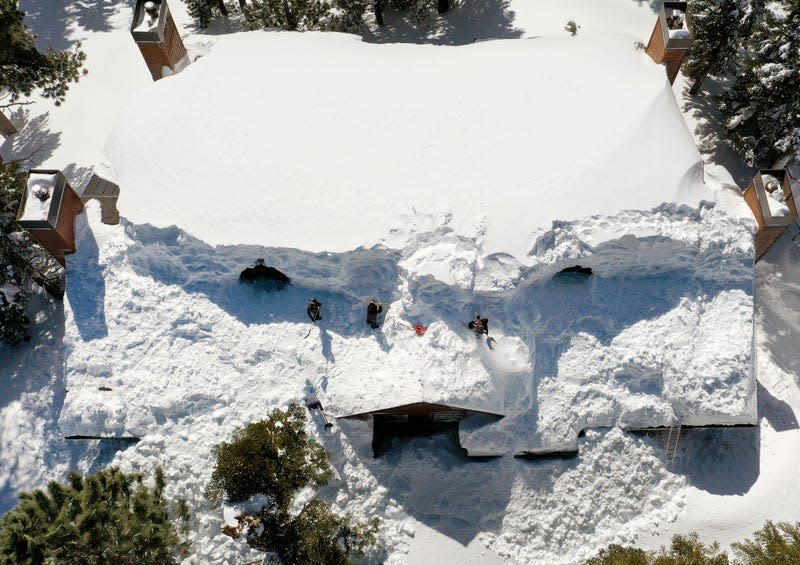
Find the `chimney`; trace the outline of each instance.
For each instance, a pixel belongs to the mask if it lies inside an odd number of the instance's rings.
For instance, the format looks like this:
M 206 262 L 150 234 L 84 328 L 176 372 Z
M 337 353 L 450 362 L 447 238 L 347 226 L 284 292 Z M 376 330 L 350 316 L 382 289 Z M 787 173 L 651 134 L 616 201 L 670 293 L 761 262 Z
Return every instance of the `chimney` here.
M 758 171 L 753 180 L 743 194 L 744 199 L 752 211 L 758 226 L 755 241 L 756 262 L 765 254 L 784 232 L 792 224 L 798 219 L 798 213 L 793 195 L 788 173 L 785 169 L 765 169 Z
M 687 2 L 672 2 L 666 1 L 660 8 L 655 26 L 646 49 L 647 54 L 657 63 L 666 63 L 668 82 L 673 84 L 683 61 L 688 54 L 693 40 L 687 14 Z
M 17 215 L 17 223 L 29 232 L 32 238 L 45 247 L 64 267 L 66 254 L 75 252 L 74 222 L 76 216 L 84 209 L 79 197 L 69 185 L 61 171 L 41 169 L 29 171 L 27 187 L 22 197 Z
M 186 51 L 168 7 L 166 0 L 137 0 L 131 26 L 131 32 L 143 56 L 154 81 L 161 79 L 164 75 L 163 70 L 166 66 L 173 71 L 179 70 L 178 65 L 186 55 Z

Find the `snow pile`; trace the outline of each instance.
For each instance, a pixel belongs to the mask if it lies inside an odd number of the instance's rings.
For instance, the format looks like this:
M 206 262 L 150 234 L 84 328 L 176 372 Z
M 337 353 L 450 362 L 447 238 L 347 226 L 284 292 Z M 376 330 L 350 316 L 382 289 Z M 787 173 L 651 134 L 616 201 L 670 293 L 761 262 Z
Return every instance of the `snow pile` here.
M 574 449 L 579 431 L 589 427 L 623 426 L 629 428 L 676 425 L 743 424 L 756 422 L 755 383 L 752 370 L 753 356 L 752 236 L 749 226 L 706 204 L 698 209 L 665 204 L 652 212 L 628 211 L 612 217 L 598 216 L 575 222 L 557 222 L 552 231 L 543 235 L 534 248 L 533 262 L 511 307 L 524 310 L 522 332 L 531 332 L 532 382 L 526 386 L 531 398 L 516 405 L 516 414 L 488 427 L 462 431 L 462 443 L 468 448 L 502 451 Z M 554 275 L 559 269 L 577 264 L 592 268 L 595 275 L 585 280 L 581 275 Z M 507 403 L 504 413 L 514 412 Z
M 185 417 L 188 406 L 203 412 L 252 394 L 253 385 L 268 376 L 283 383 L 276 405 L 300 398 L 311 387 L 325 392 L 324 405 L 337 416 L 415 402 L 437 402 L 509 415 L 497 425 L 464 434 L 465 446 L 476 451 L 558 447 L 575 441 L 578 431 L 588 426 L 752 423 L 753 419 L 751 249 L 749 227 L 708 205 L 698 209 L 666 204 L 653 211 L 594 217 L 571 223 L 560 222 L 536 244 L 531 267 L 478 302 L 472 287 L 456 276 L 450 285 L 423 272 L 410 258 L 445 256 L 464 273 L 478 272 L 481 260 L 474 243 L 449 233 L 421 234 L 407 249 L 324 254 L 246 246 L 211 247 L 174 228 L 161 230 L 146 226 L 84 226 L 72 268 L 104 271 L 102 303 L 81 294 L 76 286 L 68 296 L 75 323 L 69 333 L 75 341 L 67 361 L 68 394 L 60 422 L 66 435 L 142 435 L 157 432 L 165 419 Z M 283 292 L 266 293 L 238 283 L 238 271 L 257 255 L 281 267 L 301 266 L 292 286 Z M 373 332 L 364 322 L 369 289 L 391 298 L 381 331 Z M 464 327 L 477 309 L 487 313 L 498 345 L 492 353 Z M 308 334 L 305 304 L 312 293 L 322 301 L 323 321 Z M 553 274 L 576 262 L 593 267 L 596 275 L 585 281 Z M 423 337 L 408 329 L 419 320 L 429 326 Z M 106 329 L 95 326 L 98 310 L 105 310 Z
M 249 244 L 338 253 L 380 244 L 399 249 L 415 236 L 415 226 L 435 218 L 461 236 L 479 237 L 482 255 L 500 252 L 523 258 L 539 229 L 556 219 L 573 219 L 596 213 L 612 214 L 624 208 L 648 209 L 664 201 L 696 202 L 704 190 L 699 172 L 699 156 L 684 125 L 662 71 L 625 36 L 598 37 L 589 42 L 550 37 L 515 41 L 488 41 L 460 47 L 365 43 L 352 36 L 328 33 L 276 33 L 254 32 L 219 37 L 212 50 L 178 75 L 138 92 L 123 110 L 105 149 L 121 191 L 120 212 L 133 222 L 160 226 L 177 225 L 210 244 Z M 255 53 L 265 62 L 257 72 L 250 63 Z

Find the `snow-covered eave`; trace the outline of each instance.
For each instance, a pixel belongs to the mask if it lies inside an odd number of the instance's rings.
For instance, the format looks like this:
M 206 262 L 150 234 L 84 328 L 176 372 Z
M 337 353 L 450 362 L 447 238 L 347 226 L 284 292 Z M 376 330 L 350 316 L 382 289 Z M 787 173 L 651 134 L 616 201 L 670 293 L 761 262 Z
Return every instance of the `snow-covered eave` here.
M 456 405 L 450 403 L 438 402 L 420 401 L 400 405 L 386 406 L 385 403 L 380 407 L 353 414 L 342 415 L 337 417 L 339 419 L 351 419 L 366 420 L 376 415 L 406 414 L 411 410 L 425 410 L 434 411 L 437 409 L 446 409 L 446 411 L 459 412 L 465 412 L 463 417 L 467 417 L 473 415 L 483 415 L 498 418 L 502 418 L 506 415 L 490 411 Z

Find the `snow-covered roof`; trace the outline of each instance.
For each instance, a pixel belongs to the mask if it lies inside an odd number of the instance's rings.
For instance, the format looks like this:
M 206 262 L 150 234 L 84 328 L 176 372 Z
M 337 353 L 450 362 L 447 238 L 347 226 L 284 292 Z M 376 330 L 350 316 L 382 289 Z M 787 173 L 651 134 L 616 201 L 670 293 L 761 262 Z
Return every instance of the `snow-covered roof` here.
M 662 69 L 622 36 L 598 36 L 586 41 L 554 37 L 478 43 L 457 48 L 427 45 L 373 45 L 342 34 L 256 32 L 220 37 L 210 52 L 182 72 L 135 93 L 120 117 L 105 149 L 120 189 L 120 211 L 133 225 L 113 236 L 136 276 L 107 279 L 119 301 L 143 284 L 153 294 L 151 307 L 189 309 L 197 318 L 223 317 L 244 360 L 232 360 L 202 346 L 194 327 L 186 340 L 175 338 L 174 323 L 154 317 L 146 339 L 171 344 L 158 356 L 128 347 L 124 366 L 115 367 L 111 405 L 88 359 L 115 345 L 111 336 L 72 354 L 67 372 L 71 391 L 61 416 L 61 429 L 88 435 L 143 434 L 178 410 L 190 387 L 205 404 L 231 386 L 224 374 L 256 371 L 289 381 L 321 388 L 334 417 L 422 401 L 508 414 L 499 424 L 461 431 L 465 446 L 482 452 L 556 448 L 572 444 L 583 427 L 750 423 L 755 419 L 752 371 L 752 248 L 749 227 L 710 206 L 685 207 L 706 195 L 699 158 Z M 257 256 L 292 276 L 293 286 L 276 296 L 256 297 L 231 281 Z M 498 347 L 490 352 L 463 327 L 478 307 L 487 311 Z M 365 301 L 377 296 L 389 307 L 380 331 L 363 330 Z M 323 322 L 310 333 L 302 326 L 309 293 L 323 300 Z M 579 263 L 599 274 L 578 285 L 552 278 L 559 270 Z M 163 366 L 174 367 L 152 391 L 136 375 L 160 372 Z M 409 321 L 429 325 L 424 337 L 409 331 Z
M 666 201 L 697 201 L 699 158 L 662 71 L 625 36 L 596 37 L 591 41 L 577 41 L 571 37 L 482 42 L 462 47 L 365 43 L 353 36 L 330 33 L 255 32 L 219 37 L 211 51 L 178 75 L 137 92 L 124 109 L 105 150 L 121 189 L 120 210 L 130 221 L 161 226 L 177 225 L 210 244 L 246 244 L 335 252 L 382 244 L 398 249 L 420 232 L 443 226 L 479 240 L 482 255 L 500 252 L 522 258 L 530 251 L 539 229 L 548 229 L 551 222 L 632 208 L 647 209 Z

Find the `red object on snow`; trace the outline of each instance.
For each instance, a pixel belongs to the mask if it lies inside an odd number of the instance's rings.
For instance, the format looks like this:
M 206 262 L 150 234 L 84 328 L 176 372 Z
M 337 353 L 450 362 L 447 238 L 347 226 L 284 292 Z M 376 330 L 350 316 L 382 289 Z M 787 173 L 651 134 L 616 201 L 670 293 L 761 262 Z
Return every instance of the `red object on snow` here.
M 413 326 L 413 328 L 417 335 L 421 336 L 425 334 L 427 327 L 420 324 L 418 324 Z

